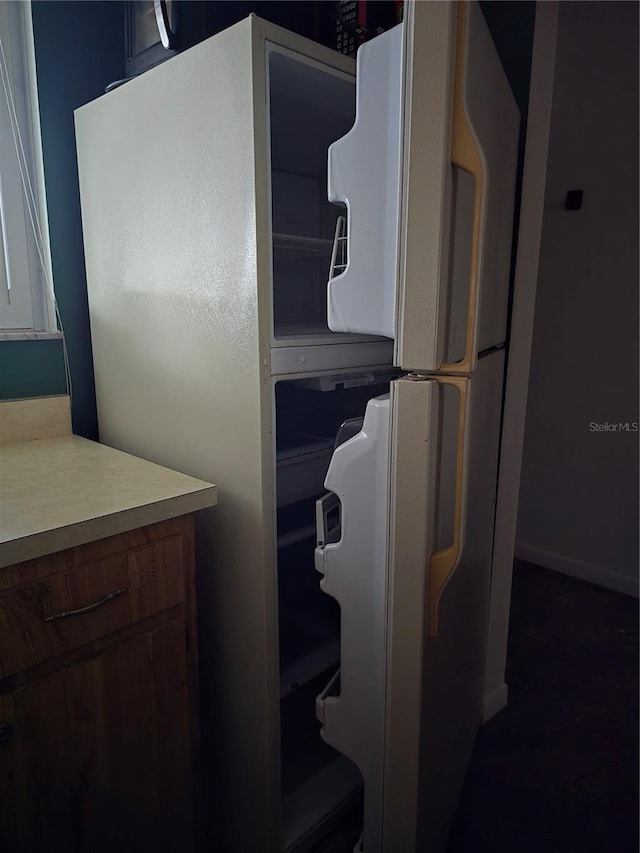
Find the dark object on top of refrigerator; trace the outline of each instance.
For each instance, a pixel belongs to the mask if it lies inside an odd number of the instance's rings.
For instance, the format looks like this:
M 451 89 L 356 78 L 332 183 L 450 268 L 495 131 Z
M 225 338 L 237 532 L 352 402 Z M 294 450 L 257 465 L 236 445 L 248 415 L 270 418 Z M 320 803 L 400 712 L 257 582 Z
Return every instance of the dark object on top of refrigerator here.
M 125 78 L 135 76 L 241 20 L 251 13 L 305 37 L 337 50 L 345 55 L 354 56 L 359 45 L 401 21 L 404 3 L 400 0 L 378 0 L 368 3 L 364 0 L 347 0 L 343 2 L 329 2 L 320 0 L 231 0 L 128 0 L 125 4 Z
M 252 13 L 308 38 L 330 46 L 335 46 L 335 4 L 316 0 L 293 0 L 274 2 L 267 0 L 128 0 L 125 4 L 125 73 L 127 78 L 137 75 L 243 19 Z M 384 2 L 378 5 L 392 5 Z
M 125 72 L 127 78 L 137 75 L 243 19 L 252 12 L 263 18 L 316 41 L 329 42 L 332 3 L 292 1 L 288 2 L 252 2 L 248 0 L 167 0 L 128 0 L 125 4 Z
M 367 2 L 367 0 L 340 0 L 336 1 L 335 42 L 329 46 L 350 57 L 355 57 L 358 47 L 367 40 L 391 28 L 402 20 L 403 9 L 404 3 L 400 0 L 376 0 L 376 2 Z

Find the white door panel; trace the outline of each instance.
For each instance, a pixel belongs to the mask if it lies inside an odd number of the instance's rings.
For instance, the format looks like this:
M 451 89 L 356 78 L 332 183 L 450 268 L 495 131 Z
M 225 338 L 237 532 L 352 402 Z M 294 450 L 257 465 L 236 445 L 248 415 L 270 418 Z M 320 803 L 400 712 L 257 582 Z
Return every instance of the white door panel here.
M 405 57 L 404 154 L 401 211 L 401 243 L 395 364 L 406 369 L 420 371 L 444 370 L 465 374 L 475 368 L 477 352 L 505 340 L 518 133 L 518 111 L 478 3 L 417 3 L 407 4 Z M 452 165 L 460 170 L 457 185 L 470 179 L 472 188 L 471 227 L 466 227 L 469 213 L 455 196 Z M 465 266 L 468 283 L 461 291 L 458 279 Z M 466 233 L 467 246 L 460 242 Z
M 479 360 L 471 381 L 471 400 L 468 455 L 469 465 L 465 542 L 459 563 L 440 599 L 438 623 L 438 639 L 425 642 L 423 673 L 421 763 L 417 852 L 444 853 L 482 716 L 484 661 L 491 573 L 495 502 L 504 364 L 504 351 L 497 351 Z
M 460 456 L 449 436 L 461 422 L 454 394 L 432 382 L 403 379 L 393 384 L 390 568 L 386 740 L 383 813 L 383 852 L 416 851 L 423 853 L 443 853 L 481 718 L 485 636 L 490 578 L 504 358 L 502 350 L 479 360 L 477 369 L 468 381 L 466 408 L 464 503 L 462 544 L 459 559 L 438 595 L 437 632 L 435 639 L 429 604 L 434 552 L 450 541 L 453 524 L 448 482 L 457 483 L 457 466 Z
M 329 148 L 329 200 L 347 205 L 345 238 L 337 236 L 328 294 L 328 324 L 333 331 L 382 335 L 395 339 L 395 364 L 407 370 L 467 373 L 475 367 L 477 352 L 505 340 L 519 117 L 511 92 L 478 3 L 463 3 L 406 3 L 406 22 L 364 45 L 358 52 L 356 121 L 351 131 Z
M 388 619 L 389 644 L 387 650 L 387 702 L 385 756 L 385 782 L 383 806 L 383 852 L 416 851 L 419 807 L 420 754 L 424 652 L 427 621 L 428 559 L 434 548 L 435 473 L 437 465 L 438 442 L 436 425 L 439 420 L 439 395 L 434 381 L 414 382 L 404 379 L 392 384 L 393 417 L 391 446 L 390 535 L 390 565 Z
M 364 853 L 411 851 L 443 852 L 481 716 L 483 664 L 491 557 L 504 354 L 503 350 L 481 359 L 472 377 L 404 377 L 391 383 L 391 395 L 369 401 L 362 431 L 335 450 L 324 485 L 331 491 L 319 504 L 316 566 L 323 575 L 322 588 L 341 605 L 341 670 L 316 702 L 325 740 L 357 764 L 365 786 Z M 336 525 L 335 506 L 341 502 L 341 526 Z
M 323 575 L 320 587 L 339 602 L 341 609 L 341 668 L 315 703 L 324 739 L 354 762 L 362 773 L 364 784 L 364 853 L 417 849 L 420 804 L 419 795 L 424 770 L 419 760 L 426 689 L 446 693 L 445 681 L 424 684 L 425 636 L 437 631 L 437 605 L 455 571 L 463 544 L 465 478 L 459 468 L 467 463 L 465 449 L 468 438 L 468 378 L 437 377 L 416 379 L 406 378 L 391 383 L 391 395 L 369 400 L 361 432 L 335 449 L 324 484 L 330 492 L 318 502 L 316 567 Z M 454 543 L 437 541 L 435 524 L 439 502 L 446 502 L 436 480 L 449 476 L 454 497 L 450 535 Z M 445 447 L 452 448 L 453 466 L 439 462 Z M 449 390 L 454 393 L 446 405 L 453 417 L 443 418 Z M 336 525 L 335 510 L 339 500 L 341 509 L 340 525 Z M 442 427 L 453 432 L 452 442 L 442 435 Z M 450 574 L 442 574 L 443 561 Z
M 364 779 L 364 850 L 368 853 L 380 851 L 386 667 L 386 648 L 389 448 L 390 403 L 388 394 L 369 401 L 361 431 L 336 449 L 326 474 L 325 487 L 333 494 L 319 503 L 318 547 L 316 551 L 316 567 L 323 575 L 321 589 L 337 600 L 341 608 L 341 652 L 340 675 L 316 701 L 324 739 L 356 764 Z M 341 527 L 339 532 L 325 522 L 336 500 L 336 495 L 341 505 Z
M 404 369 L 420 371 L 436 370 L 443 361 L 446 314 L 446 290 L 449 261 L 449 232 L 451 181 L 451 137 L 455 44 L 456 5 L 452 3 L 411 2 L 405 4 L 403 163 L 400 230 L 401 240 L 397 294 L 397 315 L 394 363 Z
M 328 325 L 333 332 L 361 333 L 394 337 L 396 305 L 395 290 L 398 256 L 398 227 L 401 157 L 402 62 L 403 26 L 399 25 L 362 46 L 358 51 L 357 72 L 356 121 L 348 134 L 330 146 L 328 161 L 328 192 L 330 201 L 345 204 L 347 208 L 346 235 L 346 267 L 339 273 L 334 268 L 328 286 Z

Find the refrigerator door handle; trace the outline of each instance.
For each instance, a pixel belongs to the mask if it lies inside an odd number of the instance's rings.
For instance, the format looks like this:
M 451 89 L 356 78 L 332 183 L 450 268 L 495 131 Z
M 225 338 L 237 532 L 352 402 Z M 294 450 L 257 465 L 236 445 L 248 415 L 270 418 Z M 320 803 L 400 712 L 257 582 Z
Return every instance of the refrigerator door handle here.
M 443 376 L 434 377 L 439 385 L 449 385 L 455 387 L 460 395 L 460 403 L 457 432 L 456 475 L 453 538 L 452 544 L 433 553 L 430 559 L 429 568 L 428 613 L 428 637 L 433 638 L 438 637 L 438 613 L 440 598 L 445 587 L 459 564 L 465 537 L 468 472 L 468 461 L 469 393 L 469 378 L 460 376 Z
M 469 291 L 464 355 L 461 361 L 441 364 L 439 369 L 444 372 L 469 373 L 473 368 L 476 349 L 476 336 L 481 268 L 484 214 L 485 208 L 485 177 L 484 158 L 468 115 L 464 92 L 466 72 L 469 10 L 467 3 L 459 3 L 458 8 L 456 47 L 456 62 L 454 84 L 454 97 L 451 154 L 452 164 L 462 170 L 471 174 L 475 181 Z

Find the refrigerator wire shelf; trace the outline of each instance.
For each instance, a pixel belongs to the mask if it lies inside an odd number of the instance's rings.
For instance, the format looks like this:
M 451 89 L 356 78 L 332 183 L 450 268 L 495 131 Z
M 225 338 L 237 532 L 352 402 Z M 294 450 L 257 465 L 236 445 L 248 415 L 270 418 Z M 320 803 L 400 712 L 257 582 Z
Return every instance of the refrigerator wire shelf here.
M 320 694 L 316 697 L 316 718 L 321 724 L 324 724 L 324 706 L 325 700 L 329 697 L 334 697 L 339 695 L 340 691 L 340 668 L 338 668 Z
M 280 639 L 280 697 L 283 698 L 322 673 L 338 665 L 340 658 L 340 640 L 337 628 L 328 621 L 323 620 L 320 616 L 303 618 L 294 611 L 283 607 L 282 629 Z
M 279 233 L 272 233 L 274 251 L 280 254 L 301 258 L 307 257 L 312 258 L 320 258 L 329 256 L 332 249 L 332 243 L 331 239 Z
M 331 257 L 329 280 L 335 278 L 345 271 L 348 264 L 348 239 L 345 216 L 339 216 L 337 220 Z

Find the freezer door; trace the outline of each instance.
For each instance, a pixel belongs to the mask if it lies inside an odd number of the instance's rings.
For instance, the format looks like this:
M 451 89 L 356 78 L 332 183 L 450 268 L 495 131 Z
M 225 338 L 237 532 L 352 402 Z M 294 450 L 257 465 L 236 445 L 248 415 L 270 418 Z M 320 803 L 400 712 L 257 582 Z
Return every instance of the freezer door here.
M 357 120 L 347 135 L 329 147 L 329 199 L 347 209 L 336 230 L 328 290 L 328 324 L 333 331 L 382 335 L 395 339 L 394 364 L 408 370 L 468 373 L 475 368 L 477 352 L 505 340 L 519 119 L 516 106 L 478 3 L 439 3 L 407 2 L 405 22 L 362 46 L 357 54 Z
M 404 63 L 403 167 L 402 171 L 395 363 L 407 370 L 470 373 L 476 366 L 478 352 L 505 340 L 518 140 L 519 113 L 478 2 L 444 3 L 406 3 Z

